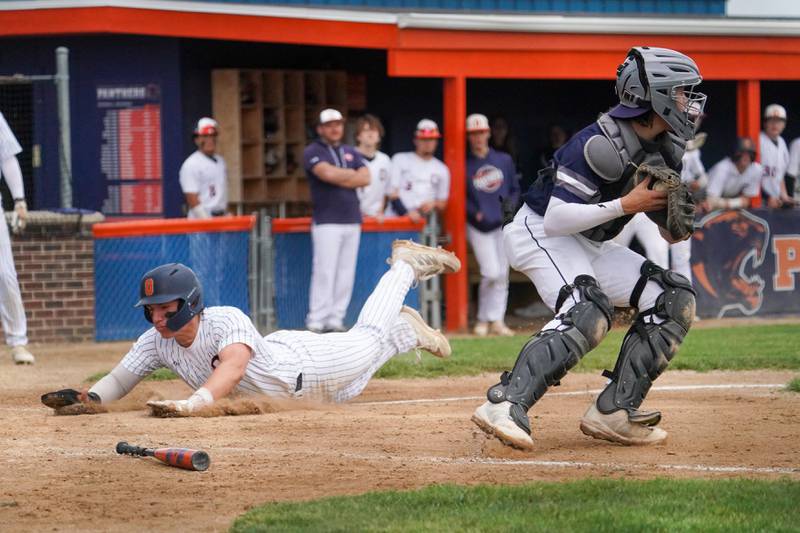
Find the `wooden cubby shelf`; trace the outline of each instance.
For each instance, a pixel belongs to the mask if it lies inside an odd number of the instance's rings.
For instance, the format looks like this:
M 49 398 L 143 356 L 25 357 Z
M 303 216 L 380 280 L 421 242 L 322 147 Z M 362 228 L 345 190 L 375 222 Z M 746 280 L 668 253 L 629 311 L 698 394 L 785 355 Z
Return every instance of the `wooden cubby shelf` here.
M 309 202 L 309 191 L 302 160 L 304 148 L 316 135 L 316 122 L 321 109 L 332 107 L 347 115 L 347 74 L 342 71 L 318 71 L 255 69 L 218 69 L 212 71 L 213 115 L 220 125 L 219 151 L 227 162 L 228 172 L 229 202 L 251 208 L 286 202 Z

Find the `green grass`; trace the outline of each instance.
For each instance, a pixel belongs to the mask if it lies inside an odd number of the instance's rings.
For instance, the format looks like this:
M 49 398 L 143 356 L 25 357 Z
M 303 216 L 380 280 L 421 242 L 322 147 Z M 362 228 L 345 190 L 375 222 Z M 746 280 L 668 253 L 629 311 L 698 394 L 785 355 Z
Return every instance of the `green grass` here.
M 308 502 L 267 504 L 253 509 L 237 519 L 232 526 L 232 532 L 280 531 L 327 532 L 396 532 L 563 531 L 611 532 L 627 531 L 798 531 L 797 503 L 800 499 L 800 482 L 784 479 L 777 481 L 742 479 L 720 480 L 675 480 L 661 479 L 642 481 L 588 479 L 562 483 L 536 483 L 519 486 L 487 486 L 465 487 L 450 485 L 431 486 L 417 491 L 368 493 L 360 496 L 327 498 Z
M 162 368 L 155 371 L 144 379 L 146 381 L 162 381 L 179 379 L 179 376 L 169 369 Z M 102 371 L 91 375 L 85 379 L 85 382 L 92 383 L 97 382 L 109 373 L 109 371 Z
M 794 392 L 800 392 L 800 378 L 796 378 L 792 380 L 787 384 L 787 390 Z
M 669 368 L 703 371 L 716 370 L 780 369 L 800 369 L 800 325 L 753 325 L 724 328 L 695 329 L 691 331 Z M 426 377 L 474 375 L 486 372 L 494 372 L 511 369 L 521 348 L 529 337 L 518 336 L 505 338 L 467 338 L 450 340 L 454 352 L 450 359 L 442 360 L 423 353 L 422 361 L 418 362 L 414 353 L 406 354 L 393 358 L 377 373 L 377 377 L 390 378 Z M 612 370 L 625 330 L 613 330 L 597 348 L 582 359 L 575 371 L 592 372 L 606 368 Z

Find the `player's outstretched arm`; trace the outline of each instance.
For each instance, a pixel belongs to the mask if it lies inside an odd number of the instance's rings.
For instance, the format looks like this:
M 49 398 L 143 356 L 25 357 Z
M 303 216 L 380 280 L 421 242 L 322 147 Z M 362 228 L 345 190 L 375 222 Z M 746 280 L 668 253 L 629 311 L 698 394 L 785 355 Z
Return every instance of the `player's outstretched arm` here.
M 220 351 L 219 358 L 220 362 L 206 383 L 185 400 L 160 400 L 147 402 L 152 414 L 159 417 L 184 416 L 204 407 L 213 404 L 215 400 L 222 398 L 232 392 L 244 376 L 248 364 L 252 355 L 252 349 L 244 343 L 235 343 L 227 346 Z
M 79 391 L 74 389 L 64 389 L 44 394 L 41 398 L 43 404 L 54 409 L 56 414 L 91 414 L 104 411 L 100 406 L 121 398 L 133 389 L 144 376 L 140 376 L 129 371 L 120 364 L 89 389 L 83 389 Z

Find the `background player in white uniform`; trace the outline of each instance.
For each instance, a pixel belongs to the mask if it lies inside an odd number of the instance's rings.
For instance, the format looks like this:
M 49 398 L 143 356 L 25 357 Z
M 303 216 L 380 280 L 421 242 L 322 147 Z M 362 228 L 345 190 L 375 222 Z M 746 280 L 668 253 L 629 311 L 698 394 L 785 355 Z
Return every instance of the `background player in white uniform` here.
M 180 184 L 188 206 L 188 218 L 206 218 L 224 215 L 227 208 L 227 182 L 225 162 L 221 155 L 216 153 L 219 125 L 213 118 L 204 117 L 199 120 L 193 135 L 197 150 L 186 159 L 180 169 L 179 174 Z
M 785 179 L 785 183 L 788 196 L 793 199 L 795 204 L 797 204 L 798 180 L 800 177 L 800 138 L 796 138 L 789 144 L 789 163 Z
M 784 177 L 789 164 L 789 152 L 786 144 L 781 135 L 785 127 L 787 115 L 785 109 L 777 104 L 771 104 L 765 108 L 763 120 L 763 130 L 760 134 L 760 142 L 759 147 L 761 164 L 763 168 L 763 174 L 761 187 L 769 207 L 774 208 L 780 207 L 785 203 L 791 203 L 792 199 L 787 195 Z
M 610 327 L 614 306 L 633 306 L 640 311 L 623 340 L 614 370 L 603 372 L 609 382 L 581 419 L 580 430 L 589 436 L 622 444 L 651 444 L 663 441 L 668 434 L 657 426 L 662 414 L 639 409 L 654 380 L 661 374 L 687 334 L 694 316 L 695 298 L 690 282 L 679 274 L 665 270 L 611 240 L 634 213 L 664 210 L 667 202 L 666 193 L 648 189 L 649 178 L 634 186 L 633 177 L 639 163 L 679 168 L 684 142 L 694 136 L 696 118 L 702 111 L 706 97 L 693 89 L 702 80 L 695 62 L 679 52 L 662 48 L 634 47 L 617 70 L 617 93 L 620 103 L 576 134 L 555 153 L 552 166 L 541 170 L 540 177 L 523 197 L 525 201 L 512 222 L 504 227 L 505 244 L 511 266 L 530 277 L 543 300 L 555 313 L 555 317 L 524 345 L 511 372 L 504 373 L 497 384 L 487 390 L 487 401 L 475 411 L 472 420 L 483 430 L 510 445 L 525 449 L 533 448 L 528 410 L 586 354 L 600 343 Z
M 370 173 L 370 184 L 357 190 L 361 211 L 364 216 L 376 217 L 380 221 L 384 216 L 389 189 L 391 173 L 391 160 L 388 155 L 379 150 L 380 144 L 385 132 L 380 120 L 374 115 L 368 114 L 359 118 L 356 123 L 356 144 L 355 148 L 361 155 Z
M 13 360 L 18 364 L 34 364 L 35 358 L 27 349 L 27 323 L 12 253 L 8 226 L 4 219 L 0 224 L 0 318 L 7 343 L 11 348 Z M 21 168 L 16 156 L 22 149 L 1 112 L 0 115 L 0 169 L 14 200 L 14 214 L 12 220 L 12 228 L 15 233 L 24 228 L 27 211 Z
M 415 151 L 396 153 L 392 159 L 392 173 L 390 189 L 390 215 L 400 216 L 407 215 L 416 222 L 433 210 L 444 211 L 449 196 L 450 174 L 446 165 L 434 156 L 440 134 L 437 124 L 430 119 L 422 119 L 417 126 L 414 139 Z
M 411 284 L 440 274 L 459 271 L 460 263 L 451 252 L 427 247 L 407 241 L 394 241 L 390 269 L 385 273 L 364 306 L 354 327 L 345 333 L 316 334 L 308 331 L 278 331 L 262 338 L 248 317 L 235 307 L 213 307 L 204 309 L 199 281 L 189 268 L 175 263 L 159 267 L 145 274 L 141 281 L 139 306 L 143 306 L 146 318 L 155 326 L 142 335 L 112 372 L 74 400 L 106 403 L 122 397 L 147 375 L 163 366 L 172 370 L 196 391 L 187 399 L 149 402 L 155 413 L 188 413 L 233 393 L 265 395 L 276 398 L 307 398 L 336 402 L 348 401 L 361 393 L 374 373 L 393 356 L 417 348 L 422 348 L 439 357 L 448 357 L 451 351 L 447 339 L 438 331 L 428 327 L 416 311 L 402 305 Z
M 763 173 L 762 166 L 755 160 L 755 143 L 749 138 L 743 137 L 738 139 L 735 147 L 730 156 L 723 159 L 713 166 L 709 172 L 709 181 L 707 189 L 706 209 L 739 209 L 748 207 L 753 199 L 757 198 L 760 193 L 760 185 Z
M 681 180 L 686 183 L 696 200 L 704 196 L 708 178 L 705 168 L 702 162 L 700 149 L 706 141 L 707 135 L 703 133 L 697 133 L 695 138 L 686 142 L 686 150 L 682 159 Z M 691 265 L 691 238 L 669 245 L 671 257 L 671 268 L 692 282 Z

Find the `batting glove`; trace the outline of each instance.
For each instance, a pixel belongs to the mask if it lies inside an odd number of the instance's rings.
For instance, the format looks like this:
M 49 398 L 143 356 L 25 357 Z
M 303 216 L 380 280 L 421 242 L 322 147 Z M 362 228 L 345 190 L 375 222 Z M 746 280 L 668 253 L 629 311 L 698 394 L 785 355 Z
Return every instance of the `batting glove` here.
M 15 199 L 14 211 L 13 212 L 11 222 L 12 231 L 16 234 L 21 232 L 25 228 L 27 215 L 28 213 L 26 201 L 23 199 Z
M 213 396 L 208 389 L 202 387 L 186 400 L 152 400 L 147 402 L 153 416 L 165 417 L 174 416 L 185 416 L 200 408 L 213 403 Z

